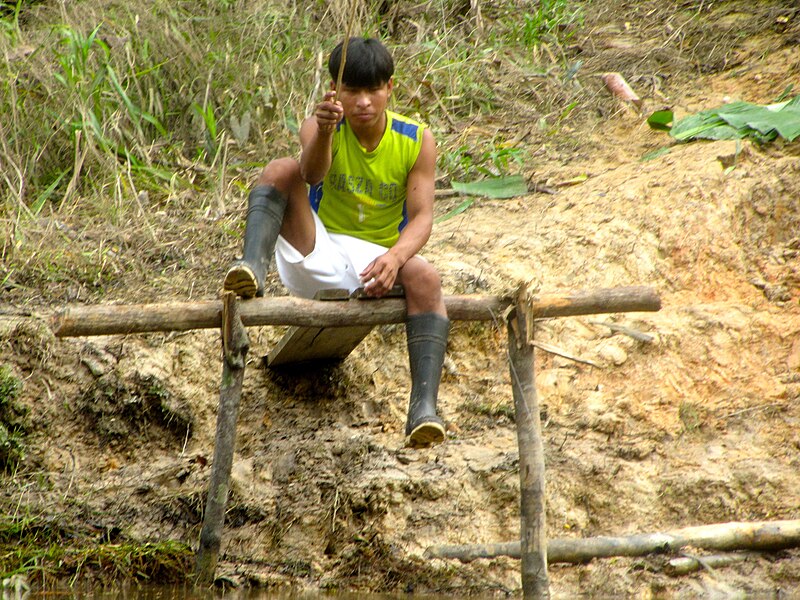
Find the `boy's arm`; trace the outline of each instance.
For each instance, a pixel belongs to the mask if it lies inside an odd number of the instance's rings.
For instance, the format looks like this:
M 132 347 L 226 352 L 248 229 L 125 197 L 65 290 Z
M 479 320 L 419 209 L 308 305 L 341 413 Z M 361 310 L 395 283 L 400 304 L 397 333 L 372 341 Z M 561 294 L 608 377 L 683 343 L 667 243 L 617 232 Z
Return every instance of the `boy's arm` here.
M 395 245 L 388 252 L 398 258 L 402 266 L 408 260 L 419 252 L 427 242 L 432 231 L 435 188 L 436 147 L 432 132 L 426 128 L 423 134 L 422 146 L 414 166 L 408 175 L 406 204 L 408 217 L 408 221 Z
M 371 295 L 379 296 L 388 292 L 395 283 L 399 269 L 411 258 L 419 252 L 427 242 L 432 231 L 435 182 L 436 147 L 432 132 L 426 128 L 423 134 L 422 147 L 415 163 L 408 175 L 406 204 L 408 221 L 400 234 L 398 241 L 383 255 L 375 259 L 360 275 L 363 282 L 370 282 L 374 277 L 374 282 L 365 285 L 365 290 Z
M 299 135 L 302 148 L 300 163 L 302 178 L 310 185 L 316 185 L 323 180 L 331 164 L 331 151 L 332 139 L 336 126 L 343 116 L 343 110 L 340 104 L 335 102 L 335 91 L 330 91 L 325 94 L 323 101 L 316 106 L 314 115 L 304 120 Z

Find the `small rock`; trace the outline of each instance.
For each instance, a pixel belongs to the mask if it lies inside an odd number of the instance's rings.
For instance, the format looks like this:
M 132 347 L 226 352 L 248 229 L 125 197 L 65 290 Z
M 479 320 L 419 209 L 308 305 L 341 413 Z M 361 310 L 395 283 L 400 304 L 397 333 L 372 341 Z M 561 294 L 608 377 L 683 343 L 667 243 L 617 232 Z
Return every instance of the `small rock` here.
M 117 363 L 117 358 L 106 350 L 91 343 L 88 343 L 83 346 L 81 354 L 81 362 L 89 369 L 93 376 L 98 378 L 104 375 L 114 368 Z
M 295 473 L 297 465 L 296 460 L 296 451 L 290 450 L 279 458 L 275 463 L 273 469 L 273 479 L 279 483 L 287 483 Z
M 768 285 L 764 289 L 764 294 L 767 299 L 772 302 L 787 302 L 791 300 L 791 291 L 784 285 Z
M 797 338 L 794 342 L 792 346 L 791 350 L 787 359 L 787 365 L 789 369 L 793 371 L 800 370 L 800 338 Z
M 231 483 L 230 487 L 242 495 L 253 483 L 253 463 L 252 459 L 235 461 L 231 469 L 230 479 Z
M 600 356 L 605 360 L 613 363 L 614 365 L 619 366 L 627 362 L 628 356 L 625 350 L 615 344 L 605 344 L 600 350 Z

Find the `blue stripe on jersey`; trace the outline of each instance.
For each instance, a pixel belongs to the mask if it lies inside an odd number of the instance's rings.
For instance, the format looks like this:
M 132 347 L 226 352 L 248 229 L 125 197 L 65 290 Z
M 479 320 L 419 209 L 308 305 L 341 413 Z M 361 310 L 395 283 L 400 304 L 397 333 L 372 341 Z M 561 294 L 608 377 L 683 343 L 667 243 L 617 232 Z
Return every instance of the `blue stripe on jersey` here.
M 323 195 L 323 181 L 315 185 L 310 186 L 309 193 L 309 201 L 313 210 L 316 212 L 319 212 L 319 208 Z
M 413 140 L 417 141 L 418 130 L 420 128 L 415 124 L 405 122 L 395 118 L 392 122 L 392 130 Z
M 402 232 L 408 222 L 408 218 L 407 205 L 406 201 L 403 201 L 402 217 L 401 221 L 398 226 L 398 232 Z

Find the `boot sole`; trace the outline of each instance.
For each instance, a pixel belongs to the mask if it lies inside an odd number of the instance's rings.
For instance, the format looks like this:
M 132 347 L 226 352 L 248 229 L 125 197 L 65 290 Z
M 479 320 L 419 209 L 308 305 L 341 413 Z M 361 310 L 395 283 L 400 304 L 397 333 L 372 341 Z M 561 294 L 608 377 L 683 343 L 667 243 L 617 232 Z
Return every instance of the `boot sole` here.
M 427 422 L 419 425 L 412 431 L 408 437 L 408 445 L 412 447 L 424 447 L 443 442 L 445 438 L 445 429 L 441 424 L 434 422 Z
M 227 291 L 232 291 L 242 298 L 251 298 L 257 295 L 258 284 L 255 275 L 252 270 L 243 265 L 235 265 L 228 270 L 224 279 L 223 288 Z

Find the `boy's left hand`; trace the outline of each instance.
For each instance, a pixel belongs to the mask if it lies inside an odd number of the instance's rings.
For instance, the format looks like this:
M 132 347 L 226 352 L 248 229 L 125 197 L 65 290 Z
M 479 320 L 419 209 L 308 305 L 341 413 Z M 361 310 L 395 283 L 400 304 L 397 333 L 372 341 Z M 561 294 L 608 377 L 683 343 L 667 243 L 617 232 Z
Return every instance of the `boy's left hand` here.
M 381 297 L 391 290 L 395 283 L 399 270 L 401 266 L 399 261 L 392 253 L 387 252 L 374 260 L 368 265 L 360 275 L 360 278 L 367 296 L 374 297 Z

